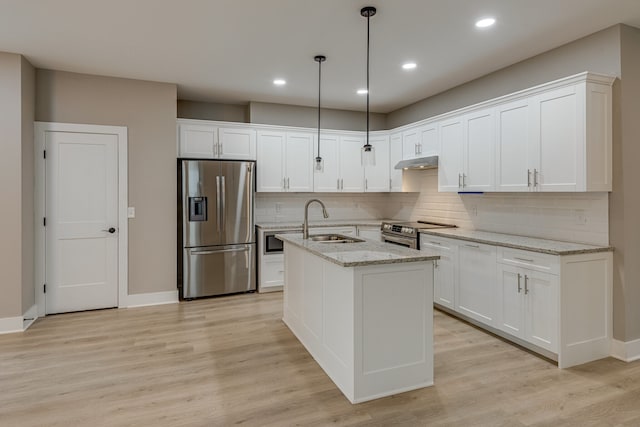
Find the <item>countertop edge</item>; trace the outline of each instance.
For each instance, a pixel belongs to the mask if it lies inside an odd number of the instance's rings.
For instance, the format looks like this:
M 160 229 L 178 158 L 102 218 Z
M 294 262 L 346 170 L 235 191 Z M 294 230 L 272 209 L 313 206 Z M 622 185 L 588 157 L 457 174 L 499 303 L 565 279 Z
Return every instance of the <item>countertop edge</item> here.
M 478 243 L 504 247 L 552 255 L 561 256 L 606 252 L 614 251 L 614 247 L 608 246 L 563 251 L 559 250 L 552 250 L 531 246 L 508 243 L 473 237 L 454 235 L 437 231 L 427 230 L 420 231 L 421 234 L 428 234 L 441 237 Z M 560 242 L 563 243 L 574 243 L 572 242 Z M 527 237 L 525 236 L 517 236 L 520 237 Z

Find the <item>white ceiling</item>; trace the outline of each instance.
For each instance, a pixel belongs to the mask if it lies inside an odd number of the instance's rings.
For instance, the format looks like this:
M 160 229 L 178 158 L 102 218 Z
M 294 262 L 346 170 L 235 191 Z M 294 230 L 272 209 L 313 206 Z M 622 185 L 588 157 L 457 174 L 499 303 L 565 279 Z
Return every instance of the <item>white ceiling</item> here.
M 640 0 L 235 0 L 0 0 L 0 51 L 21 53 L 38 68 L 177 83 L 179 99 L 232 103 L 254 101 L 317 106 L 317 64 L 312 58 L 318 53 L 328 57 L 323 66 L 323 107 L 364 110 L 365 98 L 355 94 L 356 89 L 365 85 L 366 21 L 359 13 L 361 7 L 371 5 L 378 8 L 378 14 L 371 18 L 371 110 L 385 113 L 620 22 L 640 28 Z M 498 23 L 491 29 L 479 30 L 474 27 L 476 18 L 493 15 Z M 410 73 L 401 69 L 401 63 L 407 60 L 417 61 L 418 67 Z M 272 83 L 275 77 L 286 78 L 288 85 L 276 88 Z

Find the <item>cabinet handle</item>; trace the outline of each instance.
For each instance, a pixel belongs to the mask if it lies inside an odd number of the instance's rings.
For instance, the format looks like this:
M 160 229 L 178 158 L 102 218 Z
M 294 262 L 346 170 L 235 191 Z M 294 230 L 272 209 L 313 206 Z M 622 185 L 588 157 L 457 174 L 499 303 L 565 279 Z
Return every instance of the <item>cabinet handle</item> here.
M 341 183 L 341 190 L 345 189 L 344 188 L 344 183 L 342 178 L 340 179 Z
M 417 155 L 418 153 L 418 144 L 414 144 L 414 154 Z
M 524 275 L 524 286 L 525 294 L 526 296 L 529 292 L 528 285 L 528 279 L 529 279 L 527 275 Z
M 337 182 L 337 190 L 340 190 L 340 180 L 338 177 Z
M 223 144 L 224 143 L 220 142 L 218 144 L 218 155 L 221 156 L 223 155 Z
M 538 173 L 537 169 L 534 169 L 534 187 L 537 187 L 538 185 Z
M 531 263 L 535 261 L 532 259 L 526 259 L 518 257 L 512 257 L 515 259 L 520 261 L 529 262 Z
M 218 143 L 214 143 L 213 148 L 213 156 L 216 157 L 218 156 Z
M 517 275 L 517 283 L 518 293 L 521 293 L 522 289 L 521 284 L 521 275 L 519 272 Z
M 368 179 L 365 178 L 365 192 L 368 188 Z
M 440 242 L 430 241 L 429 242 L 429 243 L 437 245 L 441 245 L 441 244 Z
M 466 187 L 466 174 L 462 174 L 462 186 L 463 188 Z
M 458 187 L 460 188 L 462 186 L 461 181 L 461 175 L 459 172 Z
M 478 249 L 480 248 L 479 245 L 477 245 L 465 244 L 465 246 Z
M 530 169 L 527 169 L 527 186 L 530 187 L 531 185 L 531 173 Z

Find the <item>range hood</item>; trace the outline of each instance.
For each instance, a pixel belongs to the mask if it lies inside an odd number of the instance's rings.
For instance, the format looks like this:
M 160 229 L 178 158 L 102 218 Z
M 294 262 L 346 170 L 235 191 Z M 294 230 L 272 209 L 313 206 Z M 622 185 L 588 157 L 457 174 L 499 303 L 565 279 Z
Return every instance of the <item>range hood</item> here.
M 395 165 L 395 169 L 415 169 L 420 170 L 438 168 L 438 155 L 432 155 L 430 156 L 422 157 L 400 161 Z

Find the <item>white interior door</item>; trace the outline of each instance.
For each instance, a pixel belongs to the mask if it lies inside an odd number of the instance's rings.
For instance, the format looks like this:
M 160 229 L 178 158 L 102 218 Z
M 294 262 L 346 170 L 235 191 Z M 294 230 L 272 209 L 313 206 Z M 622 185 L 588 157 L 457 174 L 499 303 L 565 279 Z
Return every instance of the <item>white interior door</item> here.
M 97 133 L 47 132 L 45 142 L 46 154 L 46 199 L 45 203 L 46 227 L 46 241 L 45 268 L 46 288 L 45 301 L 47 314 L 113 307 L 118 305 L 118 135 Z

